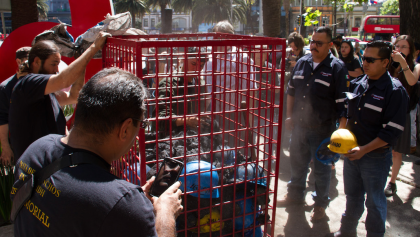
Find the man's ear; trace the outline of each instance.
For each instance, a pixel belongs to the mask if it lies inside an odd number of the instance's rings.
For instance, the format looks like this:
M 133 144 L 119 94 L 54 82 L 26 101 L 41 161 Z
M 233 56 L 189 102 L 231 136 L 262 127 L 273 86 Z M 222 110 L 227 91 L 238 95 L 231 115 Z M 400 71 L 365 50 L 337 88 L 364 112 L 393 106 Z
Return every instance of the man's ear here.
M 390 64 L 390 59 L 386 59 L 382 60 L 382 67 L 387 68 L 388 68 L 389 62 Z
M 32 70 L 34 73 L 38 73 L 42 66 L 42 62 L 40 58 L 39 57 L 35 57 L 33 62 L 32 63 Z
M 35 57 L 34 60 L 34 62 L 33 63 L 38 66 L 40 67 L 42 63 L 41 59 L 39 57 Z
M 133 126 L 133 120 L 131 118 L 127 118 L 120 126 L 119 124 L 118 133 L 118 139 L 121 141 L 125 141 L 126 139 L 130 139 L 131 132 L 130 127 Z
M 20 64 L 21 66 L 22 61 L 18 58 L 16 58 L 16 62 L 19 68 Z

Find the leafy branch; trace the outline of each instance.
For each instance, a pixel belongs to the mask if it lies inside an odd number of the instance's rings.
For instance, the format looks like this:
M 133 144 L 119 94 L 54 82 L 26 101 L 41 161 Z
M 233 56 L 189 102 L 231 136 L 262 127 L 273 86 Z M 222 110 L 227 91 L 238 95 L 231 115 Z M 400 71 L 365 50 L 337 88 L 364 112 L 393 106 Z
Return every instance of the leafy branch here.
M 318 19 L 322 14 L 323 13 L 318 10 L 313 11 L 311 10 L 314 8 L 310 7 L 306 9 L 306 13 L 302 14 L 305 20 L 305 22 L 304 26 L 308 26 L 315 25 L 319 23 Z

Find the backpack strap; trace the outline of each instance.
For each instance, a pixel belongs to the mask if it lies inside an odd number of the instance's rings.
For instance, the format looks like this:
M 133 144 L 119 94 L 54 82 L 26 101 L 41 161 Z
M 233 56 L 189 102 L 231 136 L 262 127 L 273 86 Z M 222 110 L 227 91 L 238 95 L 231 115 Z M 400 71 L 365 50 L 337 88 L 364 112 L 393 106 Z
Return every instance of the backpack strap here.
M 97 155 L 93 153 L 86 151 L 77 151 L 77 152 L 66 155 L 56 160 L 47 166 L 40 170 L 29 176 L 27 180 L 22 186 L 16 193 L 13 200 L 13 204 L 11 214 L 11 220 L 14 221 L 17 215 L 21 209 L 25 204 L 32 196 L 36 187 L 56 172 L 66 167 L 75 167 L 81 164 L 93 164 L 98 166 L 108 171 L 109 167 L 106 162 Z

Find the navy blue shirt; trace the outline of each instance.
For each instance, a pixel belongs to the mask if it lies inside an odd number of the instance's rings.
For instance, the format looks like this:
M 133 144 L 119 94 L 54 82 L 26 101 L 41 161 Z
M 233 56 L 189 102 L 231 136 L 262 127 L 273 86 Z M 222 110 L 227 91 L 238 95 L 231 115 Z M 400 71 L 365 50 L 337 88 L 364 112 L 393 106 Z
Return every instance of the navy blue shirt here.
M 12 91 L 15 85 L 18 81 L 17 75 L 15 74 L 1 83 L 0 86 L 0 125 L 3 125 L 8 124 L 9 109 L 10 105 L 10 101 L 12 93 Z
M 344 65 L 345 64 L 330 53 L 314 70 L 313 63 L 312 54 L 308 54 L 299 59 L 294 68 L 291 79 L 288 84 L 287 95 L 294 96 L 293 119 L 294 123 L 304 127 L 325 126 L 331 126 L 337 119 L 345 116 L 346 110 L 344 105 L 345 93 L 347 92 L 348 72 Z
M 66 121 L 63 113 L 54 93 L 46 95 L 44 95 L 46 86 L 51 75 L 33 74 L 28 74 L 18 80 L 13 90 L 10 103 L 9 116 L 9 125 L 11 145 L 16 159 L 18 159 L 29 145 L 36 140 L 48 134 L 59 134 L 64 135 L 65 131 Z
M 348 119 L 347 128 L 356 136 L 359 147 L 369 143 L 377 137 L 391 145 L 394 145 L 399 135 L 403 132 L 405 124 L 409 98 L 406 91 L 399 80 L 392 78 L 387 71 L 377 80 L 369 80 L 367 75 L 363 75 L 351 81 L 350 86 L 350 91 L 347 95 L 348 110 L 347 115 Z
M 75 167 L 67 167 L 58 171 L 36 188 L 31 198 L 22 208 L 18 214 L 14 223 L 14 233 L 16 237 L 29 236 L 101 236 L 157 236 L 152 203 L 147 198 L 140 187 L 118 178 L 100 166 L 93 164 L 81 164 Z M 39 139 L 30 145 L 17 162 L 15 176 L 15 182 L 12 189 L 11 199 L 15 193 L 22 185 L 25 178 L 31 173 L 35 173 L 62 156 L 82 150 L 73 148 L 61 142 L 62 135 L 49 135 Z
M 362 66 L 360 62 L 357 58 L 353 57 L 352 59 L 344 58 L 341 56 L 340 55 L 340 60 L 342 60 L 345 64 L 347 70 L 350 71 L 354 71 L 359 68 L 362 68 Z M 349 75 L 349 76 L 351 80 L 355 78 L 353 77 Z

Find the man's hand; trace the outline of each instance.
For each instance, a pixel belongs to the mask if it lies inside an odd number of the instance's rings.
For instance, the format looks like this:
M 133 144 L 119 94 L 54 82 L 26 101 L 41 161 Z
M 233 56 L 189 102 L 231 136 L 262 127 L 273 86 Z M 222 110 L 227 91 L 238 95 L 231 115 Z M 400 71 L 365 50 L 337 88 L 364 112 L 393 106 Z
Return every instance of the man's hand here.
M 153 200 L 149 193 L 150 193 L 150 189 L 155 179 L 155 176 L 151 176 L 153 177 L 149 179 L 143 187 L 142 185 L 142 189 L 148 199 L 153 203 Z
M 361 159 L 366 153 L 363 146 L 359 146 L 361 147 L 356 147 L 349 151 L 348 154 L 343 155 L 348 158 L 348 159 L 352 161 Z
M 288 117 L 290 118 L 286 118 L 285 123 L 285 128 L 290 131 L 291 130 L 294 128 L 294 124 L 293 123 L 292 118 Z
M 102 30 L 98 35 L 94 42 L 93 43 L 91 47 L 92 47 L 99 51 L 100 49 L 101 51 L 104 46 L 106 42 L 106 38 L 112 36 L 111 34 L 103 32 Z
M 11 165 L 11 162 L 14 156 L 13 152 L 10 147 L 11 146 L 3 146 L 2 148 L 2 152 L 0 158 L 0 164 L 3 164 L 4 166 L 9 165 Z
M 207 122 L 210 118 L 207 116 L 201 116 L 200 118 L 198 117 L 188 117 L 186 122 L 187 126 L 189 126 L 195 128 L 198 126 L 199 120 L 201 125 L 205 125 L 209 126 L 211 125 Z
M 181 182 L 177 181 L 179 182 L 176 182 L 165 191 L 159 198 L 155 197 L 152 197 L 153 201 L 154 209 L 157 216 L 159 212 L 160 213 L 164 215 L 173 214 L 176 219 L 183 209 L 183 206 L 181 205 L 182 199 L 181 201 L 181 196 L 182 192 L 179 188 L 181 184 Z

